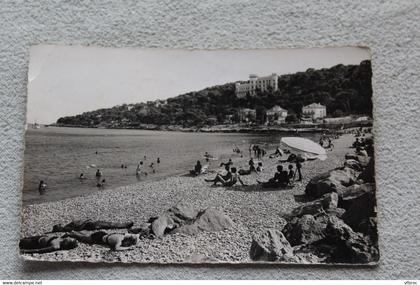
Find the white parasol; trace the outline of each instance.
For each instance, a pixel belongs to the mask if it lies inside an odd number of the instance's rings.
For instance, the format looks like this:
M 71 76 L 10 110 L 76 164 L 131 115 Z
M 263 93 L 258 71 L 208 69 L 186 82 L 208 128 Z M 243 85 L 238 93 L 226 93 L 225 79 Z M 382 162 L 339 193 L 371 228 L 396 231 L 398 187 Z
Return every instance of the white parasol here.
M 283 137 L 280 142 L 295 150 L 299 151 L 304 152 L 304 157 L 308 159 L 316 159 L 325 160 L 327 157 L 326 150 L 318 144 L 309 139 L 298 137 Z

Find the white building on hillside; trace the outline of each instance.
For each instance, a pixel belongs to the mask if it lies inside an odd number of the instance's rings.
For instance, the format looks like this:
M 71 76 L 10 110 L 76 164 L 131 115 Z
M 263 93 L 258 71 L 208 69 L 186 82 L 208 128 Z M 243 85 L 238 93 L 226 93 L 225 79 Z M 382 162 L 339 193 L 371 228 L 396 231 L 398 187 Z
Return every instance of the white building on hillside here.
M 269 124 L 279 124 L 284 123 L 286 118 L 288 114 L 288 111 L 285 109 L 281 108 L 281 107 L 277 105 L 266 111 L 266 116 L 268 125 Z
M 236 96 L 240 98 L 244 97 L 248 94 L 252 96 L 256 94 L 255 93 L 257 89 L 263 92 L 268 90 L 270 88 L 274 91 L 278 91 L 278 75 L 274 73 L 273 74 L 268 76 L 262 77 L 258 77 L 257 75 L 253 74 L 249 75 L 249 80 L 245 83 L 236 83 L 235 86 L 235 90 Z
M 311 117 L 314 120 L 326 117 L 326 107 L 322 105 L 319 103 L 312 103 L 312 104 L 305 106 L 302 109 L 302 114 L 307 117 Z

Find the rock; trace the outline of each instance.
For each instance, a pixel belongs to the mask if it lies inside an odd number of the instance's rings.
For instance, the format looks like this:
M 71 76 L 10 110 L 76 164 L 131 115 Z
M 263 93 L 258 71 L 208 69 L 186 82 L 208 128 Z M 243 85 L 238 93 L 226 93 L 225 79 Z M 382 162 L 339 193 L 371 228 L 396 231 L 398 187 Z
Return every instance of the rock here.
M 357 158 L 358 161 L 363 168 L 366 168 L 371 160 L 371 158 L 367 156 L 362 155 L 358 155 Z
M 282 232 L 291 245 L 294 246 L 301 244 L 309 244 L 322 239 L 325 237 L 325 230 L 327 224 L 314 218 L 312 215 L 305 215 L 300 218 L 295 218 L 291 221 L 284 227 Z
M 179 203 L 175 206 L 170 209 L 169 208 L 169 212 L 173 213 L 175 216 L 181 219 L 186 221 L 195 219 L 197 217 L 198 213 L 199 212 L 192 207 L 192 206 L 185 204 L 181 202 L 182 203 Z
M 362 171 L 362 166 L 357 160 L 353 159 L 347 159 L 344 164 L 345 167 L 348 167 L 354 170 L 358 171 Z
M 345 159 L 348 160 L 356 160 L 357 162 L 358 158 L 357 155 L 353 153 L 348 153 L 346 154 L 345 155 Z
M 371 217 L 376 216 L 375 209 L 376 202 L 375 200 L 375 196 L 373 192 L 367 192 L 360 196 L 351 200 L 351 203 L 345 213 L 342 217 L 343 221 L 357 231 L 359 230 L 358 227 L 363 220 Z
M 380 256 L 376 245 L 371 242 L 370 239 L 359 233 L 355 232 L 339 218 L 331 216 L 326 228 L 327 240 L 324 241 L 328 244 L 334 244 L 336 247 L 331 257 L 333 262 L 346 263 L 365 263 L 376 262 Z
M 369 161 L 362 173 L 358 176 L 358 179 L 360 179 L 364 181 L 366 183 L 375 183 L 375 173 L 374 162 L 374 158 L 372 157 Z
M 362 184 L 355 184 L 348 187 L 342 189 L 338 192 L 338 196 L 343 200 L 345 201 L 349 201 L 359 197 L 364 194 L 367 193 L 373 193 L 375 188 L 374 189 L 375 185 L 371 183 L 366 183 Z
M 222 212 L 216 210 L 212 208 L 208 208 L 198 216 L 197 220 L 193 223 L 196 224 L 201 230 L 210 231 L 220 231 L 225 230 L 231 228 L 234 224 L 232 220 L 226 215 Z
M 299 260 L 294 256 L 292 247 L 284 236 L 279 230 L 269 229 L 261 235 L 253 238 L 250 251 L 250 256 L 252 260 L 257 261 L 275 261 L 296 262 Z
M 197 217 L 191 224 L 187 224 L 179 227 L 174 230 L 173 233 L 196 234 L 202 231 L 214 232 L 221 231 L 231 228 L 234 224 L 232 220 L 225 214 L 212 208 L 209 208 L 199 213 Z
M 331 215 L 333 215 L 339 218 L 341 218 L 344 214 L 346 211 L 345 209 L 341 208 L 331 208 L 327 210 L 327 213 Z
M 374 217 L 368 217 L 370 218 L 362 219 L 362 220 L 357 227 L 357 231 L 366 235 L 370 237 L 372 241 L 376 243 L 378 240 L 377 221 L 378 220 Z
M 314 198 L 318 198 L 327 193 L 333 192 L 337 192 L 355 183 L 356 179 L 356 172 L 352 169 L 348 167 L 341 167 L 343 168 L 338 168 L 331 171 L 314 177 L 310 181 L 306 187 L 305 192 L 306 195 Z
M 338 197 L 337 193 L 332 192 L 334 193 L 329 193 L 324 195 L 319 199 L 306 203 L 294 209 L 289 216 L 290 217 L 301 217 L 308 214 L 311 215 L 315 215 L 328 211 L 329 209 L 333 209 L 337 207 L 338 203 Z
M 153 234 L 157 237 L 160 237 L 169 232 L 173 230 L 176 226 L 176 225 L 173 219 L 165 213 L 161 215 L 156 219 L 155 219 L 151 225 L 152 230 Z
M 316 253 L 315 255 L 316 249 L 310 245 L 299 245 L 294 247 L 293 248 L 293 254 L 299 258 L 302 265 L 303 264 L 316 264 L 323 263 L 325 259 L 326 258 L 319 257 Z

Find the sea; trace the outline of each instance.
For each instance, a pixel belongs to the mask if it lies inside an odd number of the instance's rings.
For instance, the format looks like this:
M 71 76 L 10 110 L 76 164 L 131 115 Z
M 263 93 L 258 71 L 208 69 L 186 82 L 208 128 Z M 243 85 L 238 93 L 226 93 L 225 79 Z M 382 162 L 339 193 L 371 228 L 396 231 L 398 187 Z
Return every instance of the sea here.
M 187 174 L 199 159 L 203 165 L 207 164 L 204 157 L 205 151 L 215 157 L 209 163 L 217 166 L 223 161 L 240 156 L 232 151 L 236 146 L 242 151 L 244 156 L 249 157 L 249 144 L 258 144 L 264 147 L 268 152 L 272 152 L 279 144 L 282 134 L 230 133 L 212 133 L 111 129 L 69 128 L 61 127 L 43 127 L 38 129 L 28 129 L 26 133 L 24 167 L 23 205 L 27 205 L 55 201 L 101 191 L 96 185 L 95 173 L 99 168 L 103 175 L 102 178 L 106 180 L 105 189 L 129 185 L 146 181 L 162 179 L 170 176 Z M 147 175 L 136 176 L 136 167 L 143 160 L 143 170 Z M 47 190 L 42 194 L 38 193 L 38 185 L 42 179 L 47 185 Z M 306 136 L 316 141 L 316 134 L 307 134 Z M 87 179 L 83 180 L 78 179 L 82 172 Z M 159 157 L 161 163 L 156 163 Z

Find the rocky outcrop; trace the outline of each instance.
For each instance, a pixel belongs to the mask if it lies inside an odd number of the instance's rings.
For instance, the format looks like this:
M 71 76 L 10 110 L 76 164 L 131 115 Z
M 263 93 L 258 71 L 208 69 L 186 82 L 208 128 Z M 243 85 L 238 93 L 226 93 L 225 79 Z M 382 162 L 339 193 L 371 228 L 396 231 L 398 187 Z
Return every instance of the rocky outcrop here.
M 288 215 L 289 219 L 296 217 L 301 217 L 304 215 L 316 215 L 322 213 L 329 212 L 333 212 L 338 213 L 337 209 L 338 201 L 338 197 L 337 193 L 333 192 L 334 193 L 329 193 L 324 195 L 320 198 L 316 200 L 306 203 L 296 208 Z
M 306 195 L 313 198 L 318 198 L 327 193 L 338 192 L 347 187 L 355 183 L 357 179 L 357 172 L 349 167 L 341 167 L 314 177 L 310 181 L 306 187 L 305 192 Z
M 160 237 L 170 233 L 172 234 L 176 233 L 193 234 L 203 231 L 222 231 L 231 228 L 234 224 L 232 220 L 224 213 L 212 208 L 209 208 L 200 212 L 185 204 L 178 204 L 160 215 L 149 220 L 150 224 L 150 232 L 156 237 Z
M 375 209 L 375 196 L 373 192 L 368 192 L 356 198 L 351 200 L 351 204 L 350 205 L 342 217 L 343 221 L 350 226 L 355 230 L 358 230 L 358 227 L 362 220 L 367 219 L 371 217 L 376 216 Z
M 296 263 L 319 263 L 319 259 L 314 255 L 310 253 L 306 252 L 299 251 L 299 249 L 295 251 L 281 232 L 277 230 L 271 229 L 267 229 L 262 235 L 258 236 L 254 236 L 251 246 L 250 252 L 250 256 L 252 260 L 257 261 L 262 261 Z
M 358 179 L 360 179 L 364 181 L 366 183 L 375 183 L 375 177 L 374 158 L 371 158 L 366 166 L 366 167 L 358 177 Z
M 286 238 L 292 246 L 303 244 L 309 244 L 321 240 L 325 237 L 325 230 L 327 225 L 323 219 L 317 219 L 311 215 L 305 215 L 300 218 L 296 217 L 286 224 L 282 231 L 282 232 Z
M 330 261 L 340 263 L 368 263 L 377 261 L 379 257 L 379 253 L 377 247 L 372 242 L 370 238 L 360 233 L 354 232 L 351 228 L 340 219 L 336 217 L 330 217 L 326 230 L 327 238 L 324 242 L 337 246 L 331 255 Z
M 372 193 L 376 190 L 374 190 L 375 185 L 371 183 L 364 183 L 362 184 L 355 184 L 345 188 L 339 189 L 341 190 L 337 193 L 340 199 L 339 200 L 339 205 L 346 209 L 349 208 L 345 206 L 347 202 L 350 202 L 355 199 L 367 193 Z
M 199 213 L 194 221 L 190 224 L 179 227 L 175 229 L 172 233 L 176 233 L 195 234 L 202 231 L 206 231 L 210 232 L 221 231 L 231 228 L 234 224 L 232 220 L 228 216 L 223 213 L 212 208 L 209 208 Z
M 345 167 L 348 167 L 356 171 L 362 171 L 362 165 L 357 160 L 353 159 L 347 159 L 344 164 Z

